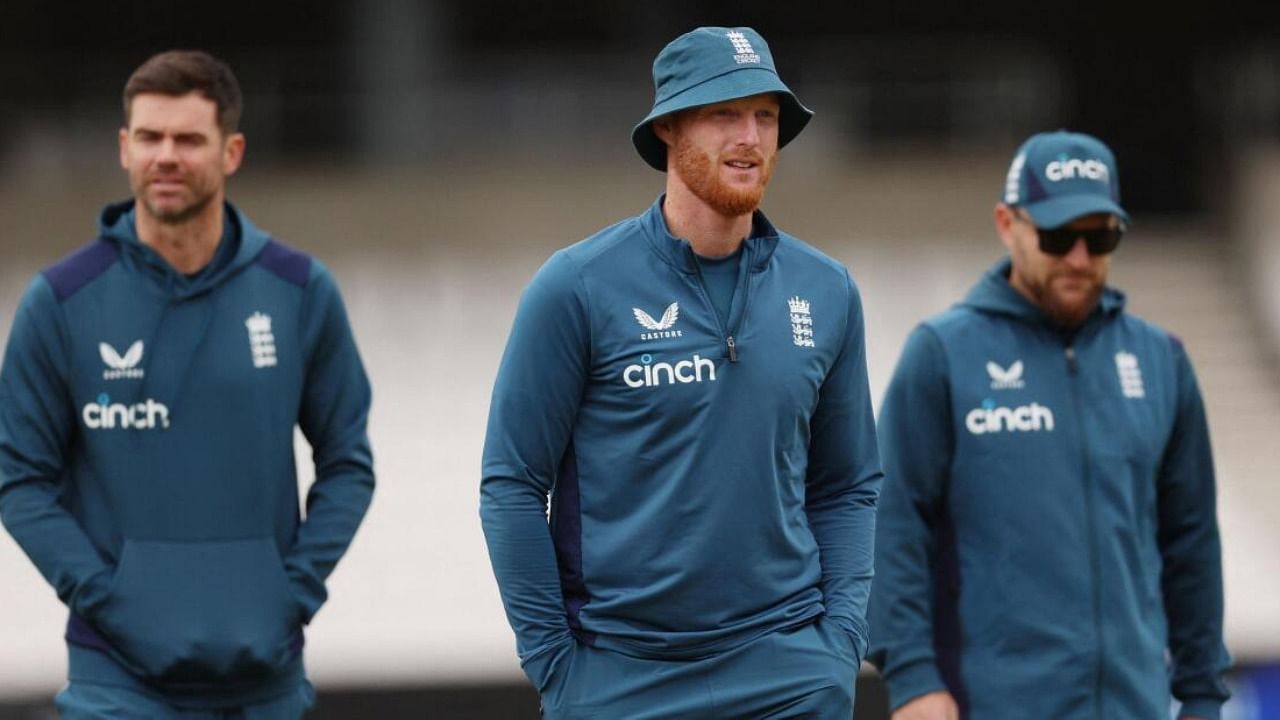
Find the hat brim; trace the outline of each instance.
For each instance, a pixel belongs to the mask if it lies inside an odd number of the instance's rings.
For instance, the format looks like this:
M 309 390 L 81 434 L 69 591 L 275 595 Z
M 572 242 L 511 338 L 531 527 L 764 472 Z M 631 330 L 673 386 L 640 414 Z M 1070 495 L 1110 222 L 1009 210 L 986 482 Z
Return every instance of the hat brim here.
M 654 169 L 665 172 L 667 168 L 667 146 L 654 132 L 652 124 L 655 119 L 681 110 L 768 93 L 776 93 L 780 104 L 778 147 L 784 147 L 800 133 L 814 114 L 799 101 L 773 71 L 763 68 L 741 68 L 706 80 L 656 104 L 648 115 L 632 131 L 632 141 L 638 153 Z
M 1101 213 L 1117 215 L 1123 222 L 1129 223 L 1129 216 L 1117 203 L 1105 196 L 1090 194 L 1080 194 L 1053 197 L 1033 203 L 1022 204 L 1038 228 L 1055 229 L 1086 215 Z

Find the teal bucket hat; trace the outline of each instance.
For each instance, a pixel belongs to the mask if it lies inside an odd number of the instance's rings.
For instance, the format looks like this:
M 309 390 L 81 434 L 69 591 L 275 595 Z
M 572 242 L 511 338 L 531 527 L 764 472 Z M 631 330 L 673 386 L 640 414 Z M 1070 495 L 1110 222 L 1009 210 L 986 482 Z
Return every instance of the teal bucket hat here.
M 667 168 L 667 146 L 654 132 L 652 124 L 655 119 L 680 110 L 767 93 L 776 93 L 780 104 L 778 147 L 783 147 L 798 135 L 814 114 L 804 106 L 778 76 L 771 53 L 763 37 L 751 28 L 700 27 L 675 39 L 660 52 L 653 65 L 655 103 L 649 114 L 633 129 L 632 140 L 640 156 L 653 168 L 665 172 Z

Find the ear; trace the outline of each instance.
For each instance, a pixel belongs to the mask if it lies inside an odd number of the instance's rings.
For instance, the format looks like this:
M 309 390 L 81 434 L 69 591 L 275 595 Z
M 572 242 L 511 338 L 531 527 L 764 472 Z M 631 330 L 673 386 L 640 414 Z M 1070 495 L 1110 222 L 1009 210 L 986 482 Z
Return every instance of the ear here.
M 1015 209 L 1004 203 L 996 203 L 994 210 L 994 222 L 996 231 L 1002 243 L 1012 252 L 1016 241 L 1013 228 L 1016 221 Z
M 119 159 L 122 169 L 129 170 L 127 145 L 128 139 L 128 128 L 122 126 L 118 133 Z
M 655 119 L 652 123 L 652 127 L 656 136 L 669 147 L 674 147 L 676 134 L 674 114 L 668 114 Z
M 246 144 L 245 136 L 241 133 L 237 132 L 230 135 L 224 142 L 223 155 L 223 168 L 224 176 L 230 176 L 234 174 L 240 166 L 244 156 Z

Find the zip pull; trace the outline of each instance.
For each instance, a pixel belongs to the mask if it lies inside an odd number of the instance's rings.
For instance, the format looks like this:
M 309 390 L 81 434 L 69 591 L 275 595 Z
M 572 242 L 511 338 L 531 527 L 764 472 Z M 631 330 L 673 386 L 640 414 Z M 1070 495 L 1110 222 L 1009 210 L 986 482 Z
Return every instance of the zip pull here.
M 1066 347 L 1064 352 L 1070 374 L 1074 375 L 1077 373 L 1077 365 L 1076 354 L 1072 346 Z
M 737 357 L 736 344 L 733 336 L 729 335 L 726 339 L 726 343 L 728 351 L 728 355 L 730 363 L 736 363 L 738 359 Z

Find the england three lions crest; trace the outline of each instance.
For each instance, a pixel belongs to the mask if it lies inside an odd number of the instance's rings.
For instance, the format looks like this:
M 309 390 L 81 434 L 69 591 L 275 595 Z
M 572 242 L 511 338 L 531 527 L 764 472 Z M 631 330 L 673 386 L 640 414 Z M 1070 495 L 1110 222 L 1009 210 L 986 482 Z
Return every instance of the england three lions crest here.
M 810 302 L 796 295 L 788 300 L 788 306 L 792 333 L 793 345 L 800 347 L 814 348 L 815 346 Z

